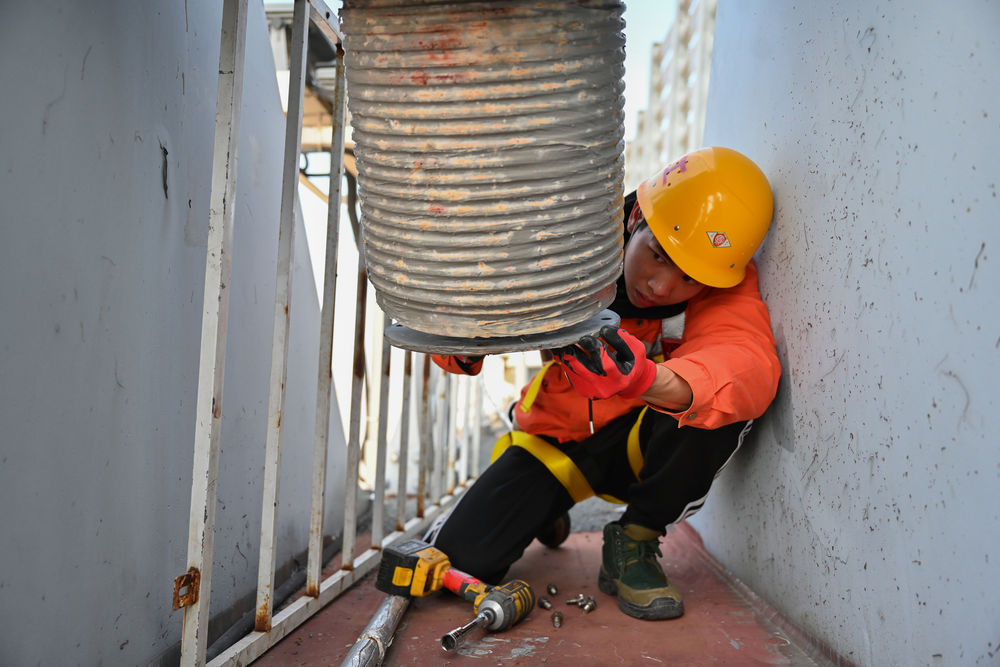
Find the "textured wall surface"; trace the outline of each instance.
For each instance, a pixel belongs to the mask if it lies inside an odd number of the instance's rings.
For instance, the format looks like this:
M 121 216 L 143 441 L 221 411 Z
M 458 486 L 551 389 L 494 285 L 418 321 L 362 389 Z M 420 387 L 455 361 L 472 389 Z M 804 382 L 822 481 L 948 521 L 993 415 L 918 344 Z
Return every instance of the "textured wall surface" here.
M 108 2 L 97 5 L 39 2 L 4 4 L 0 18 L 0 274 L 0 520 L 0 664 L 144 664 L 174 655 L 183 615 L 171 610 L 173 578 L 185 570 L 221 13 L 221 3 L 158 3 Z M 263 12 L 259 3 L 251 3 L 238 180 L 212 598 L 212 611 L 252 609 L 256 581 L 276 257 L 283 121 Z M 303 233 L 297 237 L 279 532 L 279 565 L 306 548 L 315 404 L 318 307 Z M 330 486 L 342 485 L 342 427 L 334 410 Z M 329 511 L 342 513 L 342 489 L 328 490 Z
M 998 181 L 1000 174 L 1000 104 L 996 93 L 1000 62 L 1000 3 L 985 1 L 889 3 L 857 0 L 837 3 L 720 3 L 705 142 L 736 147 L 754 157 L 771 177 L 776 196 L 775 222 L 760 255 L 763 294 L 769 305 L 785 374 L 773 409 L 758 424 L 755 442 L 724 472 L 697 523 L 710 549 L 735 573 L 792 619 L 854 662 L 875 665 L 979 665 L 1000 663 L 1000 610 L 994 581 L 1000 552 L 997 371 L 1000 352 Z

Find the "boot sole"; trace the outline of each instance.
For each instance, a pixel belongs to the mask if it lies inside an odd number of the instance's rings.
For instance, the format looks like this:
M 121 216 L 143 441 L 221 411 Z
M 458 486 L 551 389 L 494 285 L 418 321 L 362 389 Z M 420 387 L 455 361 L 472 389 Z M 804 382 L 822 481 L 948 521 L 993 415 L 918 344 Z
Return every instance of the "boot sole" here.
M 684 611 L 683 601 L 678 601 L 668 598 L 656 598 L 649 605 L 643 606 L 628 601 L 618 596 L 617 583 L 607 574 L 602 565 L 598 580 L 598 588 L 603 593 L 616 596 L 619 608 L 626 615 L 644 620 L 664 620 L 677 618 L 683 615 Z

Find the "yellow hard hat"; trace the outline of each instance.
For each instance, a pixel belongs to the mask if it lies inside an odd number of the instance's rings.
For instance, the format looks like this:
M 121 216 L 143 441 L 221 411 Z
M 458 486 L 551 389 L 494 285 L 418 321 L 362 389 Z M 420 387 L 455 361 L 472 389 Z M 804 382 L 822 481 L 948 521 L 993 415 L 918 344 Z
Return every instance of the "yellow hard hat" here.
M 728 148 L 712 147 L 692 152 L 640 184 L 637 191 L 638 204 L 655 237 L 672 261 L 685 273 L 698 282 L 715 287 L 732 287 L 743 281 L 746 266 L 766 235 L 773 213 L 773 199 L 769 183 L 760 168 L 743 154 Z

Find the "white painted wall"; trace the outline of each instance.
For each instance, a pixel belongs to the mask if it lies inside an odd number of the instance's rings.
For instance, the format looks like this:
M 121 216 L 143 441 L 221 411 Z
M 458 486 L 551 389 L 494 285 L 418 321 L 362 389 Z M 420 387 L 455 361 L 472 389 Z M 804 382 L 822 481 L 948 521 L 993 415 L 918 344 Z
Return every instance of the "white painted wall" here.
M 0 13 L 0 489 L 0 664 L 140 664 L 175 661 L 183 614 L 171 611 L 172 579 L 185 570 L 197 378 L 222 3 L 57 2 L 4 3 Z M 251 2 L 239 163 L 227 370 L 225 384 L 212 610 L 229 612 L 213 633 L 252 608 L 256 574 L 276 257 L 283 122 L 262 6 Z M 315 404 L 318 308 L 304 234 L 297 233 L 279 532 L 279 565 L 306 549 Z M 338 412 L 333 410 L 328 512 L 342 515 L 343 441 Z
M 852 0 L 835 3 L 719 3 L 705 143 L 733 146 L 755 158 L 772 179 L 777 205 L 773 227 L 760 255 L 762 289 L 771 311 L 785 373 L 776 403 L 758 427 L 756 442 L 724 473 L 696 524 L 711 551 L 757 592 L 850 660 L 865 665 L 1000 665 L 1000 612 L 996 580 L 1000 549 L 1000 468 L 998 464 L 1000 338 L 998 186 L 1000 175 L 1000 3 L 986 0 L 888 2 Z

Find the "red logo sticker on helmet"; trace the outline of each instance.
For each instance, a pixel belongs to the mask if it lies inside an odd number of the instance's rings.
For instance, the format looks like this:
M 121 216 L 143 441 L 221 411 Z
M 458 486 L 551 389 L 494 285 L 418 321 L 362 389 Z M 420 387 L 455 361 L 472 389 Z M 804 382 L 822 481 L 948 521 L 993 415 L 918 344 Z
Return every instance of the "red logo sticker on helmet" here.
M 717 248 L 727 247 L 731 247 L 731 243 L 725 233 L 719 232 L 708 231 L 707 234 L 713 246 Z

